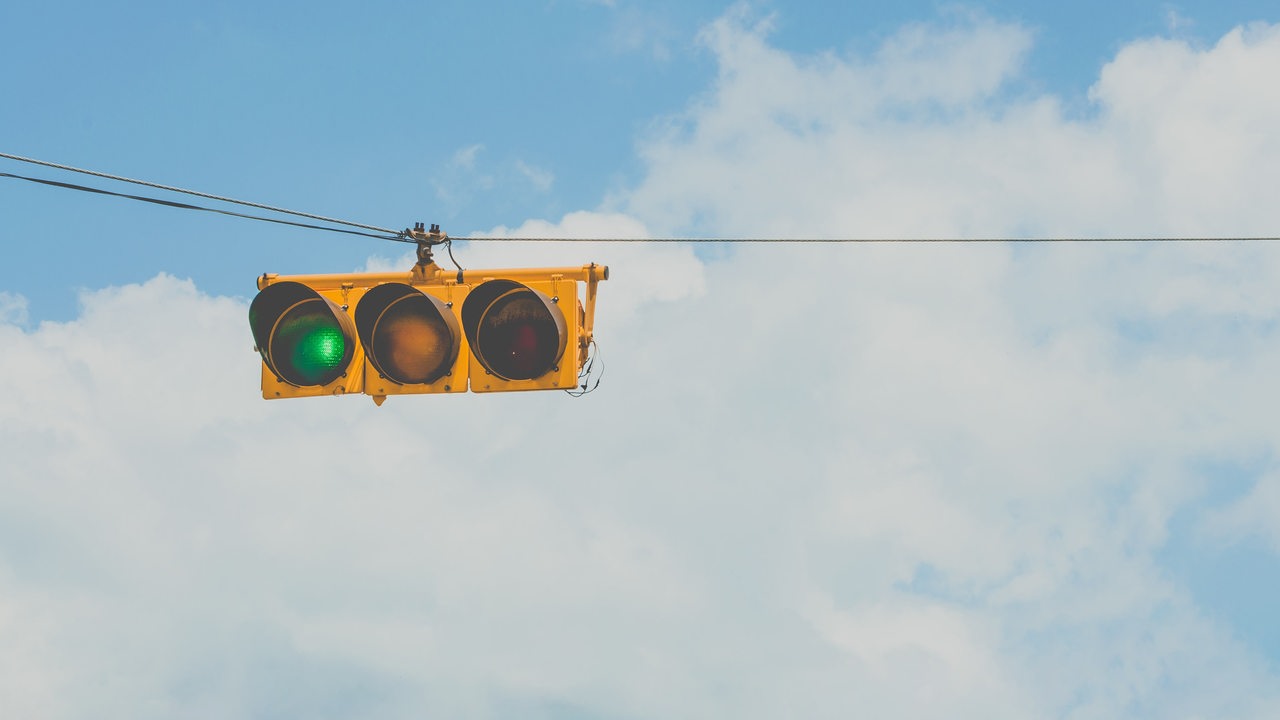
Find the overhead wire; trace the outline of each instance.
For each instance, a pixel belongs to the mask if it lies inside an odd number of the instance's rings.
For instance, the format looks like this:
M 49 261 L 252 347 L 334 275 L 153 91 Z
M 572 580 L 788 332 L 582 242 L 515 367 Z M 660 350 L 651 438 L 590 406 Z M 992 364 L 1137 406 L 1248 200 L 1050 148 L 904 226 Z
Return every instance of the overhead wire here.
M 1005 243 L 1143 243 L 1166 242 L 1280 242 L 1280 236 L 1242 236 L 1123 236 L 1101 237 L 1069 236 L 1045 237 L 712 237 L 579 237 L 453 236 L 449 240 L 473 242 L 602 243 L 652 243 L 737 244 L 760 243 L 795 244 L 982 244 Z M 117 192 L 75 184 L 6 173 L 0 176 L 58 187 L 147 202 L 181 209 L 196 210 L 298 227 L 408 243 L 417 242 L 406 229 L 402 231 L 172 186 L 1 152 L 0 157 L 51 168 L 244 206 L 380 233 L 376 234 L 248 214 L 155 198 Z
M 554 243 L 575 242 L 608 243 L 769 243 L 796 244 L 877 243 L 989 243 L 1130 243 L 1153 242 L 1247 242 L 1280 241 L 1280 236 L 1177 237 L 1173 236 L 1127 237 L 896 237 L 889 236 L 879 237 L 800 238 L 771 237 L 717 237 L 713 238 L 681 237 L 504 237 L 493 236 L 489 237 L 454 237 L 453 240 L 479 242 L 533 242 Z
M 282 214 L 297 216 L 334 224 L 364 229 L 397 236 L 401 235 L 400 231 L 382 227 L 360 223 L 248 201 L 121 176 L 7 153 L 0 152 L 0 157 L 18 161 L 117 181 L 234 204 L 256 208 Z M 152 201 L 151 199 L 101 191 L 105 194 L 112 194 L 139 200 Z M 266 219 L 254 216 L 243 216 L 252 219 Z M 198 207 L 189 209 L 208 209 Z
M 0 177 L 23 180 L 35 183 L 116 197 L 136 200 L 179 209 L 195 210 L 309 229 L 321 230 L 380 239 L 412 242 L 399 236 L 377 235 L 357 230 L 332 227 L 236 212 L 227 210 L 162 199 L 123 193 L 69 183 L 0 172 Z

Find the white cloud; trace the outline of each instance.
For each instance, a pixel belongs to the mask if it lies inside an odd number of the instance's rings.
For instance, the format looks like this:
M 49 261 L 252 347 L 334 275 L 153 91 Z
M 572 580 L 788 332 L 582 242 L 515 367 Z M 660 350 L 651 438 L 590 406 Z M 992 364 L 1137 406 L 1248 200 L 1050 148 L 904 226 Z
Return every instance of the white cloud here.
M 25 324 L 28 318 L 28 306 L 26 298 L 10 293 L 0 291 L 0 323 Z
M 475 170 L 477 155 L 484 150 L 484 145 L 478 143 L 460 148 L 453 154 L 452 163 L 455 167 L 471 170 Z
M 481 162 L 481 155 L 486 149 L 483 144 L 473 144 L 457 150 L 448 164 L 436 171 L 430 181 L 437 199 L 449 205 L 459 206 L 474 200 L 476 196 L 498 191 L 527 193 L 531 190 L 538 193 L 547 193 L 555 183 L 555 174 L 551 170 L 533 165 L 519 158 L 498 162 L 496 169 L 493 162 Z
M 1168 33 L 1175 35 L 1185 30 L 1192 28 L 1195 24 L 1194 20 L 1183 15 L 1174 8 L 1168 8 L 1165 13 L 1165 25 Z
M 500 226 L 477 237 L 578 238 L 578 242 L 503 243 L 471 243 L 457 253 L 466 259 L 468 267 L 578 266 L 592 262 L 610 267 L 610 279 L 601 286 L 598 312 L 608 315 L 610 323 L 630 320 L 643 306 L 654 301 L 671 302 L 702 295 L 705 291 L 703 264 L 695 256 L 691 246 L 675 244 L 611 243 L 588 242 L 593 238 L 644 238 L 652 236 L 642 222 L 622 214 L 579 211 L 565 215 L 558 223 L 532 219 L 513 229 Z
M 960 23 L 949 27 L 941 27 L 920 23 L 904 27 L 881 47 L 867 76 L 875 80 L 874 92 L 879 103 L 952 107 L 961 106 L 990 98 L 1007 82 L 1019 73 L 1025 55 L 1031 44 L 1031 33 L 1017 26 L 1001 24 L 974 14 L 968 17 L 959 16 Z
M 683 31 L 651 6 L 633 6 L 623 7 L 615 15 L 611 30 L 607 37 L 607 46 L 616 52 L 625 53 L 639 53 L 658 63 L 669 63 L 674 57 L 674 46 L 686 44 Z
M 705 252 L 664 244 L 468 242 L 454 248 L 464 266 L 609 264 L 596 325 L 608 370 L 601 391 L 579 402 L 551 393 L 393 398 L 380 409 L 362 398 L 262 402 L 243 301 L 207 296 L 175 277 L 87 293 L 77 321 L 20 328 L 11 310 L 0 314 L 0 619 L 0 705 L 26 717 L 478 716 L 997 717 L 1273 717 L 1280 703 L 1274 669 L 1194 604 L 1156 562 L 1171 516 L 1206 490 L 1197 461 L 1274 451 L 1279 259 L 1270 245 L 968 246 L 744 246 Z M 766 31 L 729 18 L 707 32 L 724 72 L 671 132 L 647 140 L 648 176 L 618 207 L 494 229 L 485 236 L 640 237 L 680 230 L 759 235 L 1258 232 L 1280 221 L 1271 202 L 1280 147 L 1260 130 L 1280 120 L 1276 92 L 1260 82 L 1280 46 L 1280 33 L 1266 26 L 1233 33 L 1208 50 L 1152 39 L 1123 49 L 1095 85 L 1096 116 L 1067 119 L 1054 98 L 1005 94 L 1027 48 L 1027 31 L 980 18 L 906 29 L 873 58 L 797 58 L 769 46 Z M 1274 513 L 1224 514 L 1223 532 L 1273 532 Z
M 1259 539 L 1275 553 L 1280 554 L 1280 475 L 1272 471 L 1259 480 L 1246 494 L 1228 505 L 1208 514 L 1202 529 L 1210 538 L 1223 543 L 1234 543 Z
M 1097 116 L 1081 120 L 1066 118 L 1054 96 L 1001 96 L 1007 81 L 1019 74 L 1030 37 L 1024 29 L 974 17 L 966 27 L 909 27 L 888 42 L 872 61 L 829 55 L 801 59 L 770 46 L 761 29 L 741 26 L 731 17 L 717 22 L 705 36 L 723 66 L 716 90 L 642 146 L 650 172 L 622 206 L 634 215 L 671 224 L 662 231 L 714 229 L 735 234 L 801 235 L 819 233 L 865 236 L 982 235 L 1269 233 L 1272 216 L 1267 190 L 1280 180 L 1280 169 L 1256 159 L 1276 155 L 1276 139 L 1268 130 L 1280 101 L 1266 80 L 1279 46 L 1275 29 L 1265 25 L 1232 32 L 1211 50 L 1197 51 L 1180 41 L 1154 40 L 1133 43 L 1108 65 L 1092 92 Z
M 555 177 L 553 173 L 547 170 L 532 166 L 521 160 L 517 160 L 515 166 L 517 173 L 521 175 L 538 191 L 545 192 L 549 190 L 553 184 Z
M 476 193 L 492 189 L 495 183 L 494 177 L 478 168 L 478 158 L 485 149 L 483 144 L 477 143 L 456 149 L 447 166 L 440 169 L 434 174 L 430 181 L 437 199 L 446 204 L 455 206 L 465 203 Z

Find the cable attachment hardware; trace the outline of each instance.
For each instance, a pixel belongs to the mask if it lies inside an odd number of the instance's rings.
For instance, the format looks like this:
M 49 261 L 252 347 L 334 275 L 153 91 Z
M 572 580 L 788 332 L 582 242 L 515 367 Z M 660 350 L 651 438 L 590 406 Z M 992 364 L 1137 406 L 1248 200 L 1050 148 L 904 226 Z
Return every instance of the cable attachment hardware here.
M 417 243 L 417 257 L 418 261 L 413 270 L 414 277 L 427 278 L 438 269 L 434 262 L 433 249 L 441 245 L 445 246 L 451 260 L 457 269 L 456 283 L 462 284 L 464 280 L 464 271 L 452 254 L 452 240 L 446 233 L 442 232 L 438 224 L 431 224 L 429 231 L 423 222 L 416 222 L 414 228 L 402 231 L 400 235 Z
M 429 232 L 423 222 L 417 222 L 413 229 L 407 229 L 401 234 L 417 243 L 417 252 L 418 264 L 424 266 L 434 264 L 433 253 L 433 247 L 448 243 L 449 239 L 446 233 L 442 232 L 438 224 L 431 224 Z

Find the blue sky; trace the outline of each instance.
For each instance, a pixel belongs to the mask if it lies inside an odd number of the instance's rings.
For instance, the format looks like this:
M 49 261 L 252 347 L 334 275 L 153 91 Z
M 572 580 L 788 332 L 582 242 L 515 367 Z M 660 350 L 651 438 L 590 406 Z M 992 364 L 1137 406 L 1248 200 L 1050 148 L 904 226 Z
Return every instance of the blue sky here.
M 24 29 L 6 44 L 6 135 L 14 139 L 8 152 L 387 226 L 437 221 L 456 236 L 598 206 L 609 193 L 624 192 L 644 177 L 636 143 L 710 89 L 718 66 L 698 34 L 727 8 L 726 3 L 610 3 L 571 1 L 511 5 L 496 11 L 466 3 L 376 3 L 361 12 L 310 3 L 227 4 L 177 9 L 170 3 L 115 5 L 58 2 L 4 9 L 6 27 Z M 144 279 L 164 270 L 193 278 L 209 291 L 238 294 L 253 290 L 237 278 L 280 266 L 307 270 L 357 264 L 371 248 L 306 232 L 274 232 L 265 243 L 257 227 L 8 183 L 6 202 L 13 236 L 43 230 L 39 242 L 14 243 L 23 262 L 7 263 L 0 283 L 28 299 L 33 316 L 67 319 L 76 312 L 73 288 Z M 1055 93 L 1074 111 L 1088 114 L 1087 91 L 1119 47 L 1137 38 L 1166 34 L 1207 45 L 1241 22 L 1270 19 L 1264 1 L 1182 5 L 1155 2 L 1046 4 L 906 2 L 889 5 L 814 2 L 755 6 L 759 14 L 776 13 L 770 43 L 801 56 L 867 54 L 904 25 L 978 12 L 1026 27 L 1033 39 L 1018 77 L 1005 89 L 1011 93 Z M 68 242 L 82 227 L 123 227 L 106 242 Z
M 409 267 L 404 246 L 175 210 L 0 178 L 0 458 L 0 703 L 30 717 L 848 717 L 1274 717 L 1280 706 L 1280 436 L 1274 431 L 1280 256 L 1271 245 L 696 247 L 657 245 L 459 243 L 454 251 L 468 268 L 607 262 L 596 330 L 608 368 L 600 391 L 578 402 L 556 394 L 262 402 L 246 316 L 257 275 Z M 1270 3 L 729 3 L 557 1 L 492 8 L 467 3 L 213 4 L 51 2 L 2 8 L 0 151 L 394 228 L 437 222 L 453 235 L 1276 235 L 1280 154 L 1280 12 Z M 138 189 L 4 160 L 0 171 L 134 192 Z

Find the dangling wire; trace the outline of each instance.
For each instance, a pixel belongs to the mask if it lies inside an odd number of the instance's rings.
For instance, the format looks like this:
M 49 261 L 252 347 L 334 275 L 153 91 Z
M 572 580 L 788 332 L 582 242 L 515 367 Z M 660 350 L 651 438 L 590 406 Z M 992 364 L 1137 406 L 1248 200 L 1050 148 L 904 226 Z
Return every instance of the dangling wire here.
M 593 338 L 589 344 L 587 361 L 578 377 L 579 385 L 572 390 L 564 390 L 571 397 L 581 397 L 592 392 L 598 388 L 603 375 L 603 364 L 597 344 Z M 595 374 L 594 383 L 591 382 L 591 376 L 596 365 L 599 360 L 599 369 Z
M 444 243 L 449 256 L 458 271 L 458 282 L 462 284 L 462 279 L 464 271 L 452 253 L 452 238 L 447 238 Z

